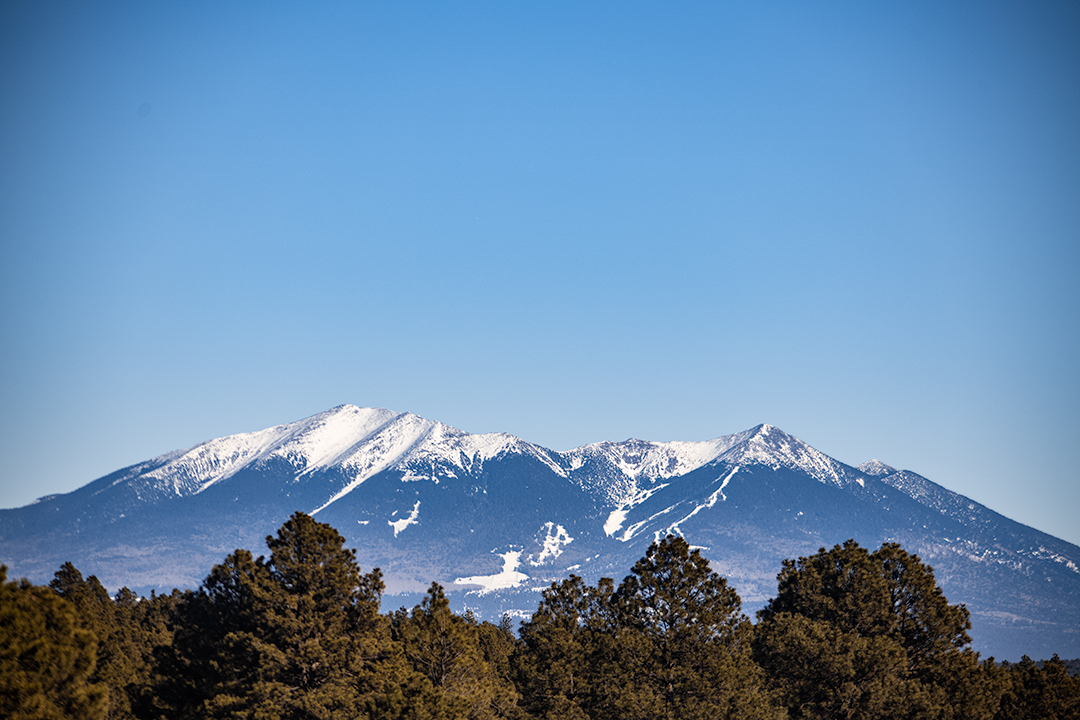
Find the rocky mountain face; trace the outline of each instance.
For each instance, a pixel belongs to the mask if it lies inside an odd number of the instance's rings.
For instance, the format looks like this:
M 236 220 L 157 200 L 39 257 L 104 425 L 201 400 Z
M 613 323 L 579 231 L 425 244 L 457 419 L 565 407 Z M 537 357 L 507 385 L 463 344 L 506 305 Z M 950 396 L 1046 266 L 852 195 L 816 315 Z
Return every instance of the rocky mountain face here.
M 541 589 L 573 572 L 592 582 L 605 575 L 620 580 L 653 541 L 672 533 L 683 535 L 736 587 L 749 614 L 774 595 L 781 562 L 853 538 L 870 549 L 896 541 L 931 565 L 950 602 L 965 602 L 972 614 L 974 647 L 999 658 L 1080 656 L 1080 548 L 1006 518 L 919 475 L 872 461 L 853 468 L 768 425 L 704 442 L 602 442 L 559 453 L 506 434 L 473 435 L 415 415 L 345 405 L 298 422 L 211 441 L 119 470 L 68 494 L 47 497 L 23 508 L 0 510 L 0 558 L 12 574 L 43 583 L 67 560 L 113 589 L 126 585 L 140 592 L 197 586 L 213 565 L 240 546 L 260 553 L 265 538 L 298 509 L 334 526 L 353 544 L 363 568 L 380 567 L 385 574 L 389 606 L 411 605 L 433 580 L 442 583 L 457 602 L 489 618 L 505 612 L 527 615 L 535 609 Z

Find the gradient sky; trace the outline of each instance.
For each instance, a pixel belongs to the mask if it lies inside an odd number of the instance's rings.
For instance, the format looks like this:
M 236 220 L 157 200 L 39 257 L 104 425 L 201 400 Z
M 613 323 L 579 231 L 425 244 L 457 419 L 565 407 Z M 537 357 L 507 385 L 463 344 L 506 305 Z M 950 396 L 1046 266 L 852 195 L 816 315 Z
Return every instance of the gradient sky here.
M 506 431 L 559 451 L 600 439 L 702 440 L 770 422 L 849 465 L 874 458 L 918 473 L 1024 523 L 1080 544 L 1080 11 L 1077 2 L 499 3 L 3 2 L 0 22 L 0 507 L 19 506 L 43 494 L 69 491 L 120 467 L 211 438 L 293 421 L 343 403 L 408 411 L 473 432 Z

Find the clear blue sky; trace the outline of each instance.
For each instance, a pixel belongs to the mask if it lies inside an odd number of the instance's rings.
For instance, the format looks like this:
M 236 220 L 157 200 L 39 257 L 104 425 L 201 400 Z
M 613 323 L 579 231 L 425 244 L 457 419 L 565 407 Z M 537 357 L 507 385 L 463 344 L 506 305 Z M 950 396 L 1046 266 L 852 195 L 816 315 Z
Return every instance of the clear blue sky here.
M 205 439 L 292 421 L 343 403 L 410 411 L 473 432 L 506 431 L 559 450 L 602 439 L 708 439 L 769 421 L 850 465 L 874 458 L 927 476 L 1020 521 L 1080 544 L 1080 45 L 1080 6 L 1074 2 L 495 3 L 4 2 L 0 18 L 0 507 L 20 506 L 43 494 L 69 491 L 115 469 Z

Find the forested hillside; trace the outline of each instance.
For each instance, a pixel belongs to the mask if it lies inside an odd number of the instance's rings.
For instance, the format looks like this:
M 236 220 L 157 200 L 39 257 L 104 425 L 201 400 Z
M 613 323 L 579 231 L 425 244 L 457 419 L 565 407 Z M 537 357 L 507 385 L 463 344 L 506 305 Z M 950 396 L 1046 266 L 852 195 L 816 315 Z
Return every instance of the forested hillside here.
M 517 629 L 507 616 L 497 625 L 452 612 L 442 588 L 433 583 L 420 605 L 381 613 L 383 582 L 378 568 L 363 574 L 343 537 L 333 528 L 297 512 L 267 541 L 268 557 L 237 549 L 213 569 L 197 590 L 140 598 L 126 589 L 111 598 L 96 577 L 84 578 L 71 563 L 61 567 L 48 587 L 9 581 L 0 569 L 0 717 L 11 718 L 193 719 L 198 718 L 304 719 L 369 718 L 463 719 L 512 718 L 578 719 L 817 718 L 1040 720 L 1080 717 L 1080 683 L 1059 659 L 998 664 L 971 651 L 967 608 L 948 604 L 929 567 L 894 543 L 870 552 L 852 541 L 783 563 L 776 594 L 751 623 L 734 588 L 679 536 L 654 543 L 620 583 L 604 578 L 593 586 L 575 575 L 546 589 L 534 614 Z

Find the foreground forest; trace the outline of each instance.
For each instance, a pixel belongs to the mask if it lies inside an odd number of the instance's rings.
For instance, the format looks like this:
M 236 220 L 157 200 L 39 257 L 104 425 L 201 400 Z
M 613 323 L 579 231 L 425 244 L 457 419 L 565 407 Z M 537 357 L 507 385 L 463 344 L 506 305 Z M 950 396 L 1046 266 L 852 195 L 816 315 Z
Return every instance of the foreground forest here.
M 872 552 L 851 541 L 783 564 L 776 595 L 751 624 L 736 593 L 683 538 L 671 536 L 653 545 L 619 585 L 606 578 L 593 587 L 574 575 L 545 591 L 535 613 L 516 630 L 509 617 L 496 624 L 453 613 L 440 585 L 433 584 L 421 604 L 380 614 L 383 585 L 378 569 L 363 574 L 336 529 L 297 512 L 268 540 L 269 558 L 239 549 L 214 567 L 198 590 L 141 598 L 126 589 L 111 598 L 99 581 L 65 563 L 48 587 L 9 581 L 0 566 L 0 718 L 331 720 L 361 718 L 433 720 L 507 718 L 565 720 L 840 718 L 974 720 L 1051 720 L 1080 717 L 1080 678 L 1070 677 L 1063 661 L 998 663 L 970 651 L 968 611 L 944 598 L 929 567 L 894 543 Z

